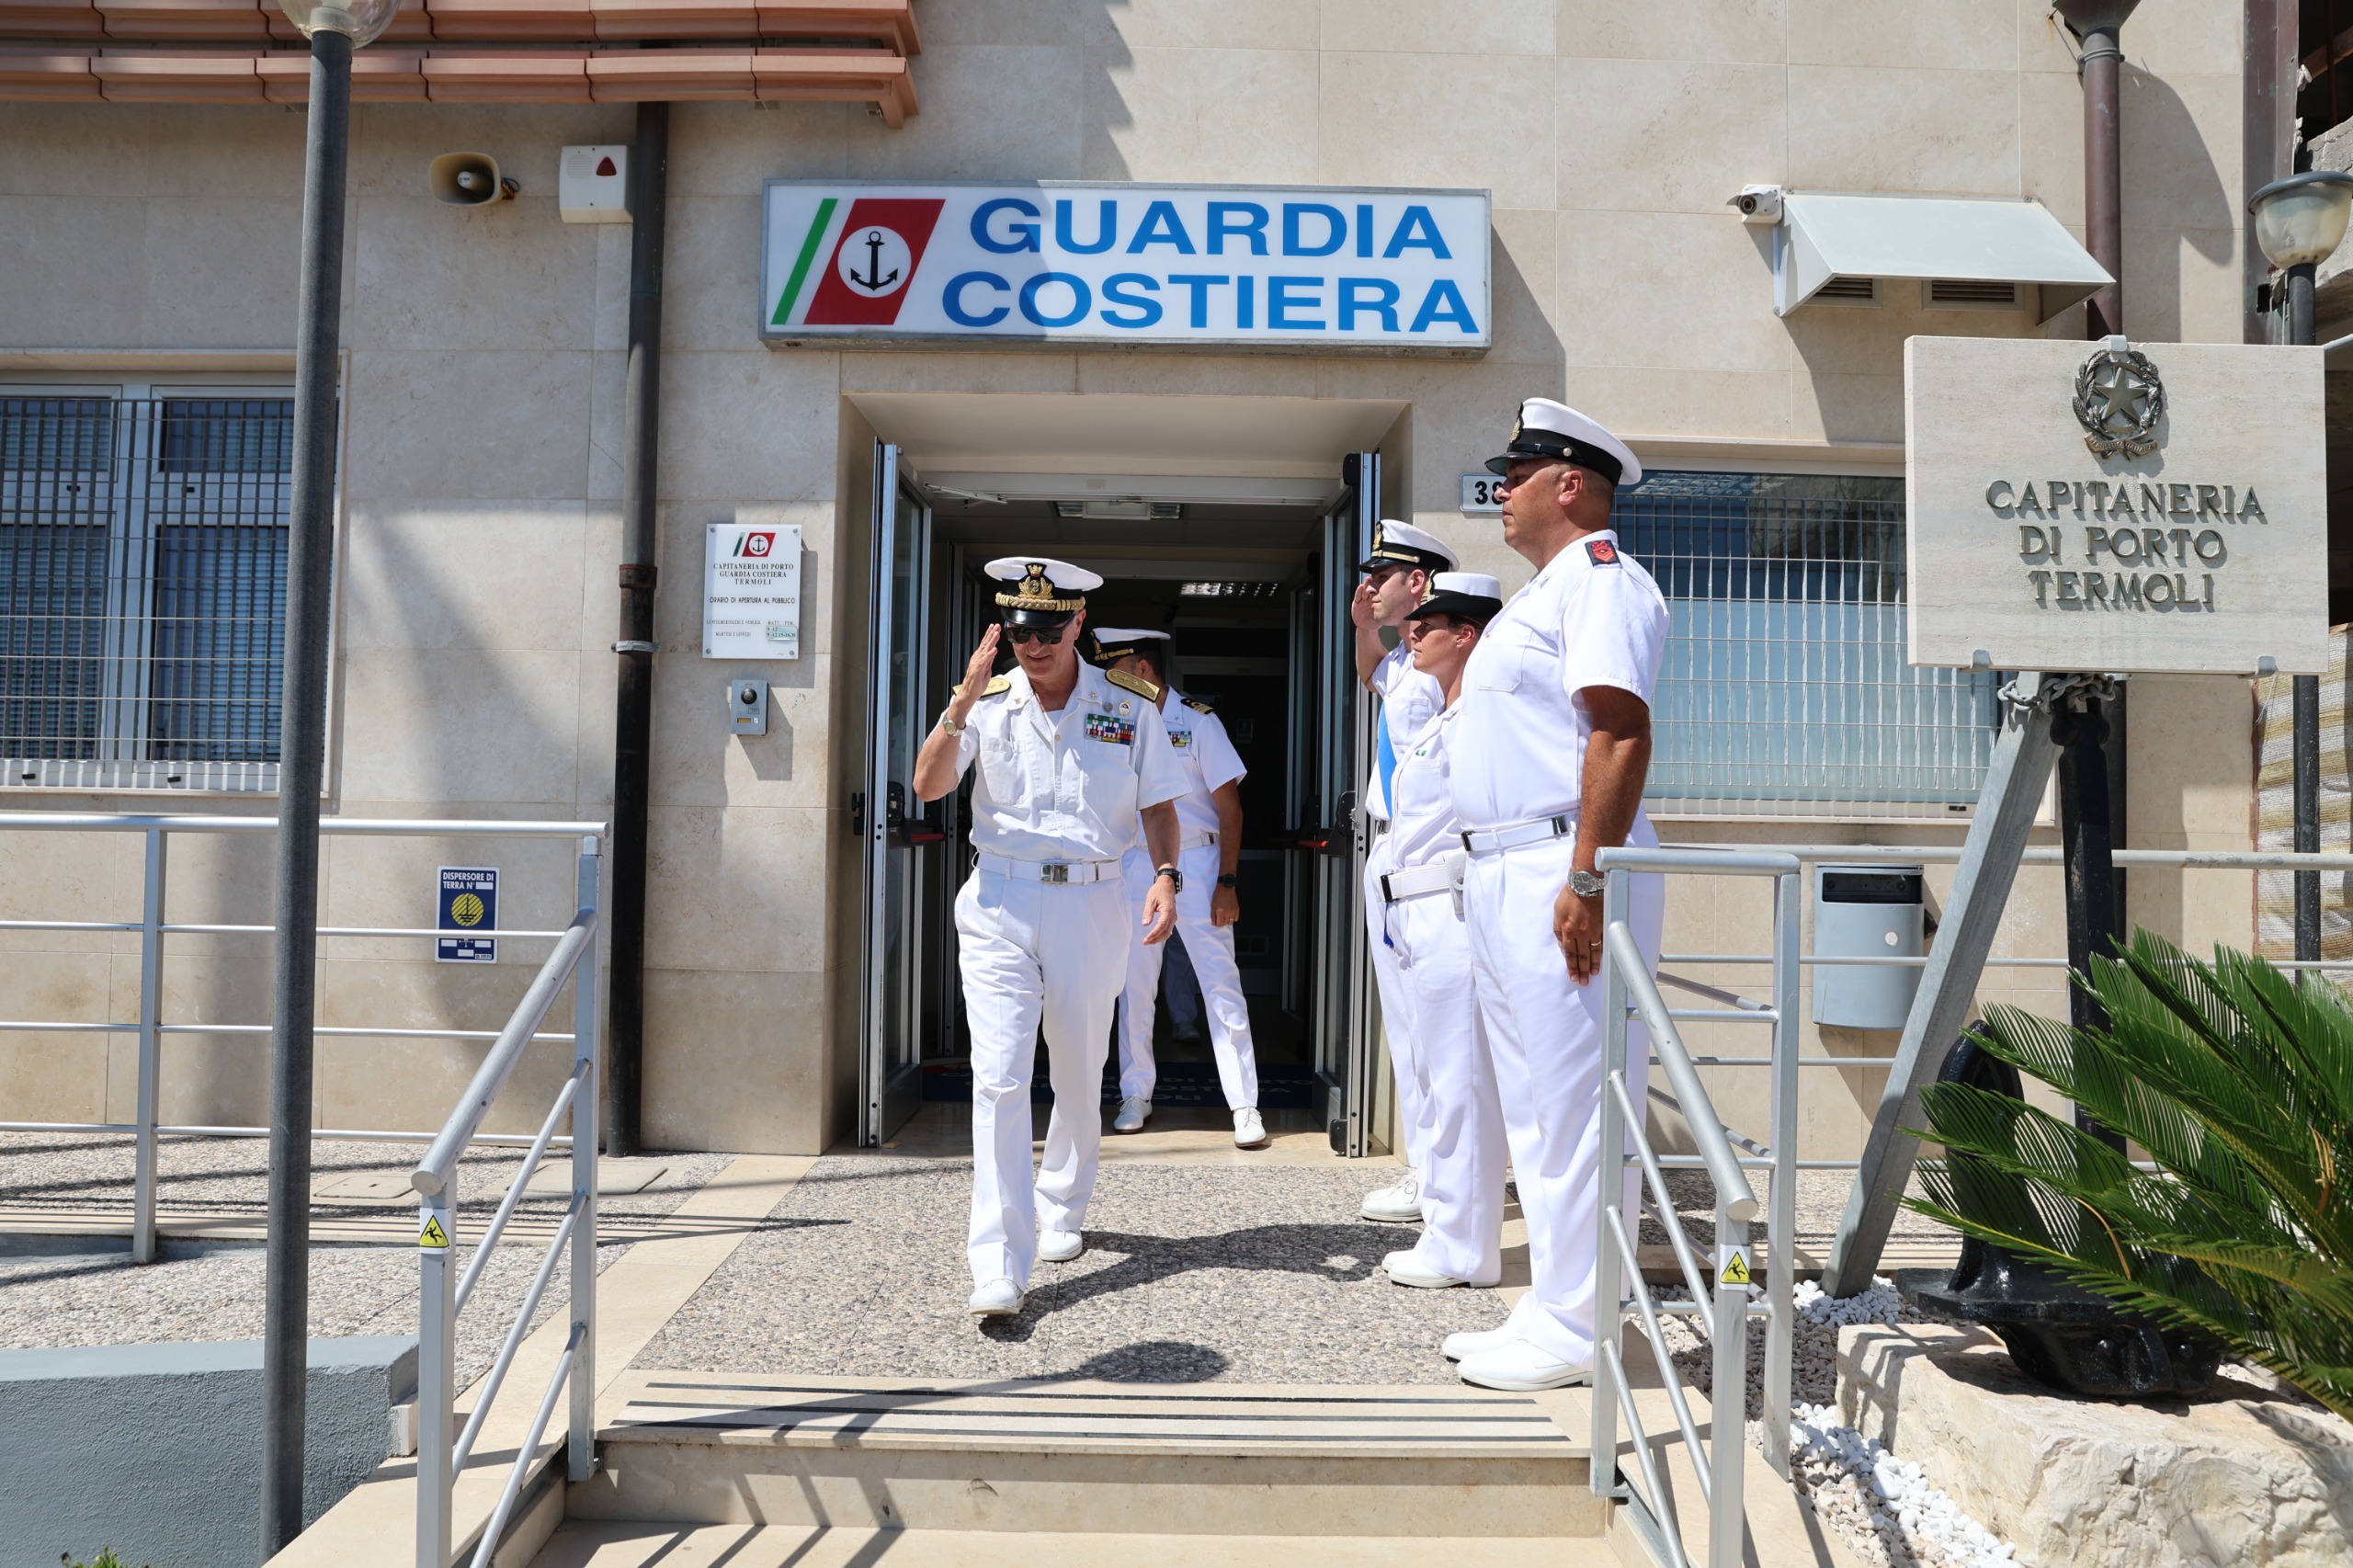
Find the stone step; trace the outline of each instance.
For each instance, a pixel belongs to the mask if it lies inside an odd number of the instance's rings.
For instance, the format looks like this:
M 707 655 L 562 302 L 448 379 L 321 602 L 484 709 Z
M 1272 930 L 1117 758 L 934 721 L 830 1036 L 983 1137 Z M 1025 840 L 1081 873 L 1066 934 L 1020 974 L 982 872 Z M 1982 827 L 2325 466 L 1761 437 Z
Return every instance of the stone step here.
M 1083 1382 L 959 1382 L 634 1371 L 620 1379 L 620 1412 L 600 1434 L 600 1472 L 568 1491 L 567 1517 L 715 1525 L 786 1525 L 934 1531 L 1440 1538 L 1598 1538 L 1607 1524 L 1605 1506 L 1589 1492 L 1582 1427 L 1558 1401 L 1439 1384 L 1384 1387 L 1108 1384 Z

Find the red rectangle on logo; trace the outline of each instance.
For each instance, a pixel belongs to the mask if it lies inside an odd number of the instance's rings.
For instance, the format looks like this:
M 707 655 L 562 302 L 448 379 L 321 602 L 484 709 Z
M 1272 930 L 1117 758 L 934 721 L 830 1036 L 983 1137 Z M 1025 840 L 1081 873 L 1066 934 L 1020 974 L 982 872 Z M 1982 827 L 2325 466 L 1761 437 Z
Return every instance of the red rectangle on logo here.
M 829 256 L 803 320 L 809 325 L 887 325 L 895 323 L 945 202 L 942 199 L 860 198 L 852 204 L 836 246 Z

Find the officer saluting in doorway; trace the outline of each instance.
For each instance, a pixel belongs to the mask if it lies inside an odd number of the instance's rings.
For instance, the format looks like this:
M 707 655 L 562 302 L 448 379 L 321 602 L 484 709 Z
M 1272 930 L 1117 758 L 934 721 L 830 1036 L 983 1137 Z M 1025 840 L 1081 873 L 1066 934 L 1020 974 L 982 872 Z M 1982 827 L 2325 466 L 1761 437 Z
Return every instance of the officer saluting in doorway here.
M 1084 1251 L 1081 1222 L 1096 1178 L 1101 1130 L 1100 1086 L 1115 1006 L 1125 980 L 1132 913 L 1120 860 L 1141 836 L 1157 870 L 1141 915 L 1147 942 L 1165 941 L 1176 920 L 1179 831 L 1175 801 L 1189 787 L 1163 728 L 1155 687 L 1133 677 L 1097 669 L 1077 657 L 1086 590 L 1101 586 L 1100 576 L 1058 561 L 1015 557 L 989 562 L 983 572 L 1007 585 L 996 595 L 1004 623 L 985 631 L 950 702 L 919 754 L 911 783 L 925 802 L 948 795 L 977 759 L 972 810 L 977 866 L 955 900 L 960 967 L 972 1045 L 974 1195 L 967 1249 L 976 1287 L 969 1307 L 979 1317 L 1018 1312 L 1034 1260 L 1070 1261 Z M 1055 1098 L 1032 1198 L 1030 1085 L 1036 1041 L 1042 1025 Z M 992 675 L 1001 635 L 1013 645 L 1016 667 L 1004 677 Z
M 1599 1190 L 1622 1174 L 1599 1169 L 1602 1044 L 1600 849 L 1659 842 L 1640 807 L 1651 748 L 1650 701 L 1663 655 L 1669 617 L 1656 583 L 1621 550 L 1608 522 L 1616 487 L 1639 482 L 1642 466 L 1625 444 L 1593 420 L 1552 400 L 1525 402 L 1505 452 L 1487 465 L 1503 478 L 1505 540 L 1539 570 L 1492 620 L 1467 661 L 1449 744 L 1449 786 L 1467 852 L 1465 915 L 1476 992 L 1491 1052 L 1529 1244 L 1531 1286 L 1499 1330 L 1452 1335 L 1444 1346 L 1467 1382 L 1530 1391 L 1587 1381 L 1594 1364 L 1597 1312 L 1618 1310 L 1594 1299 Z M 1655 969 L 1663 921 L 1663 878 L 1633 876 L 1629 924 L 1648 966 Z M 1633 1107 L 1643 1107 L 1646 1038 L 1629 1025 L 1627 1085 Z
M 1102 629 L 1096 633 L 1096 659 L 1112 672 L 1154 686 L 1161 693 L 1157 706 L 1189 786 L 1177 803 L 1184 881 L 1177 902 L 1180 940 L 1200 985 L 1222 1086 L 1233 1115 L 1234 1144 L 1245 1149 L 1263 1148 L 1268 1140 L 1257 1105 L 1257 1082 L 1250 1022 L 1240 980 L 1232 927 L 1239 917 L 1237 878 L 1243 817 L 1239 785 L 1246 770 L 1211 705 L 1185 696 L 1167 680 L 1169 632 L 1146 629 Z M 1120 1009 L 1120 1105 L 1112 1131 L 1137 1132 L 1150 1116 L 1156 1077 L 1153 1046 L 1154 1004 L 1161 983 L 1164 947 L 1142 940 L 1140 931 L 1131 949 Z M 1150 860 L 1140 849 L 1130 850 L 1126 863 L 1131 893 L 1140 903 L 1155 881 Z

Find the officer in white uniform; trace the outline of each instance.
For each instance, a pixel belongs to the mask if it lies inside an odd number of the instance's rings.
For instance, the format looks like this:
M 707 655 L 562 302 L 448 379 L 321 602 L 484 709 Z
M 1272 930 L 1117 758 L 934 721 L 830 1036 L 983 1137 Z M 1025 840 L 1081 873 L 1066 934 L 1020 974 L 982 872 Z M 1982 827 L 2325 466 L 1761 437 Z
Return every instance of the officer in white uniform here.
M 1480 574 L 1439 573 L 1432 594 L 1407 617 L 1404 638 L 1417 670 L 1439 681 L 1449 707 L 1406 741 L 1389 785 L 1391 869 L 1381 878 L 1385 937 L 1400 965 L 1413 1013 L 1406 1021 L 1423 1118 L 1412 1139 L 1421 1156 L 1423 1233 L 1413 1248 L 1389 1253 L 1382 1264 L 1392 1283 L 1423 1288 L 1498 1284 L 1506 1153 L 1502 1108 L 1478 1009 L 1460 896 L 1466 856 L 1450 796 L 1448 758 L 1463 669 L 1483 627 L 1503 607 L 1497 579 Z
M 1381 702 L 1376 727 L 1374 770 L 1362 794 L 1365 814 L 1379 831 L 1390 819 L 1388 783 L 1402 743 L 1418 734 L 1445 704 L 1437 681 L 1414 668 L 1409 649 L 1402 640 L 1394 649 L 1383 648 L 1381 628 L 1401 628 L 1407 614 L 1427 597 L 1431 574 L 1454 570 L 1459 562 L 1453 551 L 1428 531 L 1390 518 L 1379 521 L 1351 607 L 1358 677 Z M 1367 1220 L 1408 1223 L 1423 1217 L 1419 1199 L 1421 1157 L 1413 1131 L 1423 1121 L 1418 1074 L 1412 1065 L 1411 1003 L 1384 929 L 1378 879 L 1392 868 L 1385 832 L 1376 831 L 1364 870 L 1363 889 L 1372 964 L 1390 1051 L 1405 1170 L 1398 1182 L 1367 1196 L 1359 1210 Z
M 1529 1245 L 1531 1285 L 1500 1330 L 1451 1336 L 1444 1346 L 1468 1382 L 1516 1391 L 1551 1388 L 1587 1380 L 1595 1359 L 1597 1310 L 1614 1314 L 1618 1303 L 1595 1301 L 1598 1192 L 1622 1173 L 1600 1170 L 1602 887 L 1594 858 L 1605 847 L 1658 842 L 1640 806 L 1651 746 L 1649 706 L 1664 653 L 1669 614 L 1652 576 L 1620 550 L 1608 520 L 1615 489 L 1642 476 L 1635 454 L 1597 423 L 1550 399 L 1526 401 L 1504 454 L 1487 465 L 1506 480 L 1502 491 L 1505 540 L 1539 570 L 1492 621 L 1469 659 L 1449 745 L 1450 790 L 1468 852 L 1464 906 L 1479 1001 L 1495 1064 Z M 1629 925 L 1646 960 L 1654 969 L 1663 919 L 1663 878 L 1634 876 Z M 1642 1108 L 1647 1041 L 1630 1026 L 1628 1083 L 1631 1103 Z
M 1086 590 L 1101 585 L 1097 575 L 1053 560 L 1015 557 L 988 562 L 984 572 L 1008 585 L 996 597 L 1005 624 L 988 629 L 913 771 L 914 792 L 926 802 L 949 793 L 977 759 L 971 810 L 977 867 L 955 900 L 959 960 L 972 1044 L 974 1194 L 968 1250 L 976 1290 L 969 1306 L 980 1317 L 1018 1312 L 1034 1260 L 1068 1261 L 1084 1251 L 1081 1221 L 1095 1182 L 1099 1150 L 1101 1079 L 1115 1007 L 1125 977 L 1131 923 L 1142 919 L 1146 941 L 1164 941 L 1176 922 L 1178 827 L 1175 803 L 1189 784 L 1167 743 L 1153 687 L 1082 662 L 1077 648 Z M 1041 1025 L 1055 1098 L 1032 1197 L 1030 1077 Z M 1142 837 L 1158 871 L 1140 917 L 1128 900 L 1120 860 Z M 1001 631 L 1013 645 L 1015 670 L 992 677 Z
M 1241 985 L 1232 927 L 1240 915 L 1236 882 L 1242 821 L 1239 784 L 1246 770 L 1211 704 L 1186 697 L 1166 679 L 1168 632 L 1146 629 L 1097 630 L 1095 659 L 1106 667 L 1158 687 L 1164 727 L 1190 786 L 1176 802 L 1184 887 L 1177 899 L 1177 933 L 1203 995 L 1213 1052 L 1239 1148 L 1263 1148 L 1268 1140 L 1257 1107 L 1258 1086 L 1248 1014 Z M 1157 1076 L 1154 1052 L 1154 1006 L 1160 984 L 1165 944 L 1145 942 L 1140 926 L 1131 946 L 1120 1023 L 1120 1104 L 1112 1131 L 1136 1132 L 1149 1118 Z M 1129 890 L 1140 911 L 1155 879 L 1150 857 L 1141 847 L 1129 850 L 1125 862 Z

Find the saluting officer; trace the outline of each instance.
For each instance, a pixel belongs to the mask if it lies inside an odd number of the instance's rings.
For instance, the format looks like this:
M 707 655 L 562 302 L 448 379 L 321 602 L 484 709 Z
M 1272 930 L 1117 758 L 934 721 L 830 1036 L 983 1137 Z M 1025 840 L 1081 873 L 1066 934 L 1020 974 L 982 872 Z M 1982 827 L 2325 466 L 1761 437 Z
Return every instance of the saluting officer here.
M 1391 817 L 1389 782 L 1396 767 L 1399 744 L 1419 733 L 1445 705 L 1438 681 L 1415 669 L 1406 643 L 1385 649 L 1380 635 L 1381 627 L 1402 628 L 1406 615 L 1427 597 L 1431 574 L 1451 571 L 1459 564 L 1454 551 L 1428 531 L 1393 519 L 1380 520 L 1349 610 L 1355 629 L 1355 661 L 1359 680 L 1381 702 L 1376 727 L 1374 771 L 1363 792 L 1365 814 L 1384 828 Z M 1421 1151 L 1413 1142 L 1423 1116 L 1410 1023 L 1412 1006 L 1400 973 L 1394 949 L 1385 940 L 1379 878 L 1392 867 L 1385 831 L 1370 846 L 1362 887 L 1370 952 L 1395 1083 L 1396 1115 L 1406 1168 L 1398 1183 L 1368 1195 L 1360 1208 L 1363 1218 L 1393 1223 L 1420 1220 Z
M 949 706 L 920 752 L 911 782 L 923 801 L 946 796 L 978 759 L 972 807 L 976 869 L 955 900 L 959 960 L 972 1044 L 974 1192 L 968 1251 L 976 1288 L 969 1307 L 979 1317 L 1018 1312 L 1034 1260 L 1068 1261 L 1083 1253 L 1082 1220 L 1096 1177 L 1099 1152 L 1101 1078 L 1116 1003 L 1124 982 L 1131 921 L 1120 860 L 1141 836 L 1157 870 L 1140 917 L 1147 942 L 1163 942 L 1174 926 L 1178 888 L 1176 801 L 1189 784 L 1168 744 L 1152 686 L 1078 659 L 1086 591 L 1101 585 L 1100 576 L 1055 560 L 1015 557 L 989 562 L 983 571 L 1009 586 L 996 595 L 1004 623 L 985 631 Z M 1041 1023 L 1055 1096 L 1032 1198 L 1030 1078 Z M 1000 631 L 1013 645 L 1015 670 L 993 678 Z
M 1597 1306 L 1594 1292 L 1599 1184 L 1622 1177 L 1599 1169 L 1602 1044 L 1602 899 L 1595 856 L 1605 847 L 1658 843 L 1640 806 L 1652 744 L 1649 705 L 1664 651 L 1669 615 L 1652 576 L 1621 551 L 1608 520 L 1616 487 L 1640 481 L 1641 463 L 1622 441 L 1588 417 L 1549 399 L 1525 402 L 1505 452 L 1487 466 L 1501 476 L 1505 540 L 1539 570 L 1492 621 L 1470 657 L 1449 744 L 1449 789 L 1469 855 L 1464 888 L 1467 933 L 1529 1244 L 1531 1285 L 1500 1330 L 1452 1335 L 1444 1346 L 1467 1382 L 1529 1391 L 1586 1381 L 1594 1365 Z M 1629 923 L 1646 963 L 1655 968 L 1663 918 L 1663 878 L 1634 876 Z M 1628 1089 L 1639 1113 L 1647 1041 L 1630 1025 Z
M 1158 710 L 1189 787 L 1176 803 L 1181 836 L 1179 868 L 1185 878 L 1177 900 L 1177 932 L 1202 994 L 1221 1085 L 1233 1116 L 1234 1142 L 1241 1148 L 1262 1148 L 1268 1141 L 1257 1106 L 1257 1080 L 1248 1012 L 1241 985 L 1232 927 L 1239 918 L 1237 875 L 1243 818 L 1239 784 L 1246 770 L 1211 704 L 1182 695 L 1166 677 L 1169 632 L 1146 629 L 1097 630 L 1096 659 L 1114 674 L 1130 676 L 1159 689 Z M 1153 1045 L 1154 1001 L 1160 985 L 1165 945 L 1143 940 L 1140 926 L 1130 947 L 1120 1022 L 1120 1105 L 1112 1131 L 1136 1132 L 1150 1116 L 1157 1074 Z M 1129 890 L 1139 909 L 1156 880 L 1150 858 L 1139 846 L 1125 857 Z
M 1387 1254 L 1382 1265 L 1392 1282 L 1417 1288 L 1499 1284 L 1506 1141 L 1497 1088 L 1479 1016 L 1460 894 L 1466 857 L 1450 795 L 1448 757 L 1463 670 L 1483 628 L 1503 607 L 1498 581 L 1481 574 L 1438 573 L 1428 597 L 1408 614 L 1404 632 L 1415 669 L 1438 681 L 1449 707 L 1401 744 L 1401 756 L 1389 783 L 1391 869 L 1378 881 L 1385 910 L 1383 934 L 1401 968 L 1412 1013 L 1403 1026 L 1411 1038 L 1423 1119 L 1412 1137 L 1420 1156 L 1423 1231 L 1414 1247 Z

